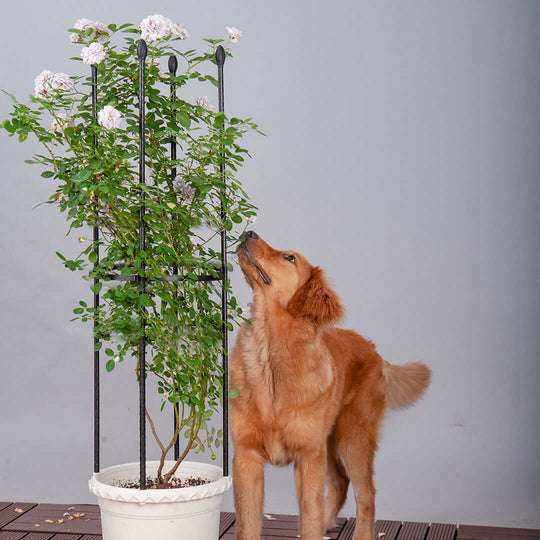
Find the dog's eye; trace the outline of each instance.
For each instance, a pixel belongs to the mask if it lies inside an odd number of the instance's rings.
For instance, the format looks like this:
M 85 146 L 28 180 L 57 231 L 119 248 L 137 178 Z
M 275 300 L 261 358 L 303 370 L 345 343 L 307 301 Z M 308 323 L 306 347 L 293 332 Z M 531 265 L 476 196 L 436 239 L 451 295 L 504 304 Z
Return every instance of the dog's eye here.
M 295 259 L 294 255 L 290 255 L 286 254 L 284 256 L 285 259 L 294 264 L 296 260 Z

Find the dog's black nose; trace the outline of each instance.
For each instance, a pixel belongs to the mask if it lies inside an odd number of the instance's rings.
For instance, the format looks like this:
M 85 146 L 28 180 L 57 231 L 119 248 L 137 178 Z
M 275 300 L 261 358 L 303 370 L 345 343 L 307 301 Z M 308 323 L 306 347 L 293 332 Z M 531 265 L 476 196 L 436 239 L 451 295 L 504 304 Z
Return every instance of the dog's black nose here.
M 246 234 L 246 238 L 248 239 L 252 239 L 256 240 L 260 238 L 259 237 L 256 232 L 249 230 Z

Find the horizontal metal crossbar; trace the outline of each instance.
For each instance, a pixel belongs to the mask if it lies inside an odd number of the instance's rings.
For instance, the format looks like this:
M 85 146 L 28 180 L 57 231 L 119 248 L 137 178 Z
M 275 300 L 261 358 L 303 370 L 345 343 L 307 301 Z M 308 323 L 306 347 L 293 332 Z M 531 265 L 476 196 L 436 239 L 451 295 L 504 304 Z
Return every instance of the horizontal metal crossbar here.
M 223 281 L 223 274 L 219 274 L 218 276 L 205 275 L 201 276 L 197 276 L 197 280 L 194 280 L 192 277 L 176 275 L 168 275 L 153 279 L 146 278 L 146 282 L 150 283 L 153 281 L 167 282 L 196 281 L 200 282 L 219 281 Z M 109 279 L 113 281 L 135 282 L 139 281 L 139 275 L 129 275 L 107 274 L 102 277 L 102 279 Z

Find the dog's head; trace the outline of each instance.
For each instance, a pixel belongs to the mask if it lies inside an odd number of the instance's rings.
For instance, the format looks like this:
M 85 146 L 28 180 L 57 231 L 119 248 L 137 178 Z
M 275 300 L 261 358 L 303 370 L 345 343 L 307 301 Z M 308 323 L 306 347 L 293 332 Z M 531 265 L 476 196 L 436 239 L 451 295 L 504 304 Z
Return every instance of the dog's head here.
M 246 239 L 241 244 L 238 251 L 240 264 L 247 282 L 254 291 L 254 295 L 262 295 L 266 301 L 275 307 L 286 310 L 293 317 L 306 319 L 318 326 L 324 324 L 337 321 L 343 316 L 344 310 L 336 293 L 330 288 L 322 270 L 318 267 L 314 267 L 301 255 L 292 251 L 280 251 L 273 248 L 266 243 L 254 231 L 249 231 L 246 235 Z

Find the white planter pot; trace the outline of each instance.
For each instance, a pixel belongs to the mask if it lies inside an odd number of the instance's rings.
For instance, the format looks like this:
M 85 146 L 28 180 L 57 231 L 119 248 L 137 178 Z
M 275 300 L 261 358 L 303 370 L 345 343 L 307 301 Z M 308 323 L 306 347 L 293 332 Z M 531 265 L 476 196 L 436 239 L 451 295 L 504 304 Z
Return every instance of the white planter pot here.
M 222 469 L 216 466 L 197 462 L 182 462 L 175 475 L 180 478 L 201 477 L 211 482 L 200 486 L 168 489 L 153 489 L 143 490 L 117 487 L 112 484 L 120 480 L 139 481 L 139 462 L 108 467 L 93 476 L 89 482 L 90 491 L 97 496 L 101 512 L 103 540 L 217 540 L 219 535 L 220 508 L 223 494 L 232 484 L 231 477 L 222 477 Z M 156 475 L 159 462 L 147 462 L 147 476 Z M 175 463 L 169 460 L 165 465 L 164 471 L 169 471 Z

